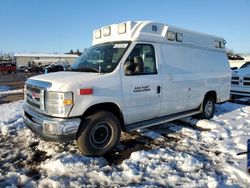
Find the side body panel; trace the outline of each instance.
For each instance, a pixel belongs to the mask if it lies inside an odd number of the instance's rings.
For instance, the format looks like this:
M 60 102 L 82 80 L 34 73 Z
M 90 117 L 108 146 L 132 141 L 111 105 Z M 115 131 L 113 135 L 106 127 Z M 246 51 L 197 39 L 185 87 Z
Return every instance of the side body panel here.
M 73 90 L 74 94 L 74 100 L 75 104 L 70 114 L 70 116 L 74 117 L 75 116 L 80 116 L 90 107 L 96 104 L 104 103 L 109 102 L 116 104 L 120 109 L 123 113 L 124 110 L 121 86 L 120 77 L 120 75 L 116 72 L 112 73 L 110 73 L 110 74 L 97 76 L 97 78 L 93 80 L 86 82 L 79 83 L 75 84 L 75 86 Z M 84 88 L 92 88 L 93 90 L 93 94 L 89 95 L 80 95 L 79 90 Z M 67 87 L 71 87 L 67 85 L 61 90 L 68 90 Z
M 159 44 L 160 48 L 164 66 L 163 67 L 163 85 L 162 102 L 161 115 L 168 115 L 169 113 L 168 109 L 165 109 L 170 100 L 169 97 L 169 90 L 173 99 L 171 99 L 175 102 L 175 106 L 173 108 L 173 113 L 194 109 L 199 107 L 204 99 L 204 95 L 209 91 L 215 91 L 217 95 L 217 102 L 221 102 L 229 99 L 230 81 L 230 70 L 228 62 L 225 53 L 221 51 L 209 50 L 202 48 L 183 46 L 179 45 L 163 44 Z

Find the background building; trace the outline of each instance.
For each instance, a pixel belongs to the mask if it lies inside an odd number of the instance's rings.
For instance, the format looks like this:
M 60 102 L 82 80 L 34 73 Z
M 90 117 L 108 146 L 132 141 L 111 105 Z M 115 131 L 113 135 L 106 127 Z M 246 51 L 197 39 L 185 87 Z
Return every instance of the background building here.
M 75 54 L 45 54 L 27 53 L 17 53 L 14 55 L 16 62 L 16 64 L 18 67 L 23 66 L 27 66 L 31 65 L 35 63 L 37 65 L 47 65 L 58 62 L 66 62 L 71 65 L 72 64 L 75 62 L 76 58 L 80 57 L 79 56 Z

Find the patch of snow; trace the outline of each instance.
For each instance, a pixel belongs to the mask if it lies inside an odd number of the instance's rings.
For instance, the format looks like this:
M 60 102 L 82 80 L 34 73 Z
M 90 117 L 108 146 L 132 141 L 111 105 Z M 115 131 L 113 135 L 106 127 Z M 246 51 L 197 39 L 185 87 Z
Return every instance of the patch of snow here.
M 150 131 L 145 131 L 140 134 L 147 137 L 148 137 L 152 139 L 155 139 L 161 137 L 161 134 L 160 134 L 156 132 L 152 131 L 148 130 Z
M 205 129 L 214 129 L 219 127 L 220 126 L 217 122 L 213 122 L 210 120 L 200 120 L 189 117 L 185 118 L 183 118 L 179 120 L 190 125 Z
M 17 90 L 10 90 L 2 91 L 0 92 L 0 96 L 9 95 L 16 94 L 20 94 L 24 93 L 24 90 L 23 89 L 19 89 Z
M 90 169 L 90 171 L 97 170 L 103 166 L 107 165 L 107 161 L 103 158 L 102 157 L 98 158 L 92 158 L 83 156 L 75 155 L 64 153 L 65 154 L 61 154 L 53 156 L 53 159 L 47 160 L 43 163 L 41 164 L 41 168 L 46 170 L 49 174 L 53 176 L 56 175 L 67 175 L 69 176 L 73 174 L 77 174 L 79 175 L 83 173 L 88 173 Z

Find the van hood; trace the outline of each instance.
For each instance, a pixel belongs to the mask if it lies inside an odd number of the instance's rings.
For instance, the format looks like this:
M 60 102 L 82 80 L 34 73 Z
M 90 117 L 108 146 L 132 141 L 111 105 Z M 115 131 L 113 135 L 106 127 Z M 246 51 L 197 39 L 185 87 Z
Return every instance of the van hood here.
M 241 77 L 250 76 L 250 68 L 248 67 L 246 68 L 242 68 L 232 71 L 232 75 L 237 75 Z
M 71 85 L 79 83 L 81 83 L 84 81 L 85 83 L 93 80 L 100 76 L 100 74 L 98 73 L 77 72 L 68 72 L 62 71 L 64 72 L 58 72 L 45 74 L 36 76 L 30 78 L 28 79 L 42 81 L 51 83 L 53 88 L 55 89 L 55 87 L 59 89 L 60 88 L 64 86 Z

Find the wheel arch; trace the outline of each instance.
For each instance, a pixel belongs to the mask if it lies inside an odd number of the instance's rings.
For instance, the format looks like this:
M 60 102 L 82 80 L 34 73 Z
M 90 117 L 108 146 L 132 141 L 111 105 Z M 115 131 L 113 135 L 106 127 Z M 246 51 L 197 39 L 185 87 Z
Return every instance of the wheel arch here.
M 200 119 L 211 119 L 214 115 L 214 106 L 217 100 L 217 95 L 216 91 L 212 90 L 209 91 L 204 95 L 203 100 L 201 104 L 199 109 L 200 111 L 200 112 L 197 117 Z M 207 117 L 205 116 L 207 116 L 204 111 L 205 111 L 204 108 L 205 103 L 204 103 L 209 97 L 210 99 L 210 97 L 214 99 L 213 107 L 213 111 L 212 114 Z
M 211 90 L 209 91 L 205 94 L 204 99 L 208 97 L 213 97 L 213 100 L 214 98 L 216 104 L 217 100 L 217 94 L 215 90 Z
M 114 114 L 118 119 L 120 123 L 122 131 L 123 131 L 127 130 L 125 128 L 124 117 L 122 111 L 118 105 L 112 102 L 105 102 L 101 103 L 95 104 L 91 106 L 83 113 L 82 118 L 89 116 L 90 114 L 94 114 L 96 111 L 100 111 L 102 110 L 110 112 Z

